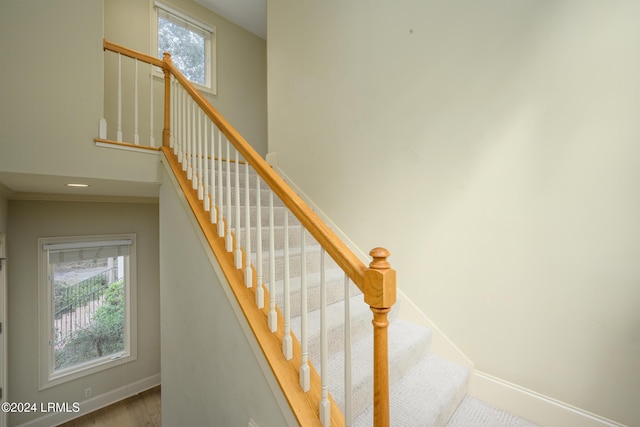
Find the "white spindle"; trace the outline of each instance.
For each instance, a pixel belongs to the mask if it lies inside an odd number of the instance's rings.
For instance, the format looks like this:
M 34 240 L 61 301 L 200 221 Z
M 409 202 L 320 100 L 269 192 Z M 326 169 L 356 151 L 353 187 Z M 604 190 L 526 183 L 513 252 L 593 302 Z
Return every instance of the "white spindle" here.
M 154 115 L 153 92 L 153 65 L 149 65 L 151 69 L 149 82 L 150 104 L 150 126 L 149 147 L 155 147 L 154 130 Z M 175 92 L 172 91 L 170 102 L 170 129 L 169 140 L 170 148 L 173 148 L 173 144 L 174 114 L 173 110 L 174 108 L 174 100 Z
M 327 323 L 327 310 L 326 289 L 325 266 L 325 249 L 321 247 L 320 274 L 321 285 L 320 294 L 321 338 L 321 400 L 319 406 L 320 419 L 322 426 L 326 427 L 330 426 L 330 403 L 328 397 L 328 346 Z
M 173 103 L 174 109 L 172 116 L 175 118 L 174 125 L 172 132 L 174 144 L 173 147 L 175 156 L 176 155 L 180 161 L 181 159 L 181 155 L 179 145 L 180 132 L 179 110 L 180 91 L 178 89 L 178 84 L 176 80 L 172 74 L 171 79 L 173 80 L 174 88 L 173 94 L 171 98 Z
M 227 165 L 226 174 L 226 201 L 227 205 L 226 222 L 227 227 L 226 240 L 226 249 L 230 254 L 233 250 L 233 244 L 231 230 L 231 219 L 232 215 L 231 206 L 231 174 L 230 169 L 231 165 L 230 148 L 230 144 L 228 138 L 224 138 L 226 139 L 226 151 L 227 157 L 226 161 Z
M 351 343 L 351 324 L 350 305 L 349 278 L 345 272 L 344 281 L 344 289 L 345 315 L 344 319 L 345 327 L 344 343 L 345 349 L 345 359 L 344 363 L 345 369 L 344 375 L 345 399 L 345 409 L 344 414 L 346 427 L 351 427 L 353 419 L 352 412 L 352 374 Z
M 203 152 L 202 129 L 202 110 L 193 104 L 195 109 L 196 107 L 198 120 L 197 121 L 197 184 L 198 196 L 199 200 L 204 200 L 203 183 Z
M 290 326 L 290 270 L 289 247 L 288 213 L 288 209 L 283 209 L 284 213 L 284 326 L 283 349 L 283 353 L 286 360 L 290 360 L 292 357 L 292 340 Z
M 302 356 L 299 377 L 300 375 L 300 384 L 304 392 L 307 392 L 310 388 L 310 369 L 308 361 L 308 318 L 307 295 L 306 261 L 305 229 L 302 224 L 300 228 L 301 250 L 301 332 L 301 346 Z
M 241 228 L 240 220 L 241 216 L 240 207 L 240 185 L 239 181 L 240 169 L 238 154 L 237 148 L 235 151 L 235 212 L 235 258 L 234 256 L 236 269 L 242 269 L 242 261 L 241 238 L 240 234 Z
M 252 285 L 253 272 L 251 266 L 251 236 L 250 229 L 251 231 L 250 222 L 250 194 L 249 171 L 249 163 L 247 160 L 245 163 L 245 283 L 247 288 L 251 288 L 253 284 Z
M 222 163 L 222 133 L 218 128 L 218 186 L 219 184 L 218 201 L 219 205 L 217 210 L 218 216 L 218 236 L 223 238 L 224 234 L 224 223 L 222 217 L 223 217 L 224 203 L 224 198 L 222 172 L 223 168 Z
M 256 250 L 257 272 L 256 302 L 258 308 L 260 309 L 264 308 L 263 270 L 263 262 L 262 258 L 263 254 L 262 246 L 261 201 L 261 190 L 260 177 L 257 175 L 256 184 L 257 193 L 256 198 Z
M 211 221 L 213 224 L 217 224 L 216 203 L 216 194 L 215 153 L 215 124 L 212 122 L 210 122 L 211 147 L 210 154 L 210 170 L 211 174 L 210 191 L 210 203 L 211 207 L 210 211 L 211 215 Z
M 277 316 L 275 308 L 276 303 L 275 294 L 276 290 L 275 277 L 275 257 L 274 224 L 273 193 L 271 189 L 269 199 L 269 263 L 270 261 L 269 270 L 270 275 L 269 282 L 269 297 L 270 295 L 268 322 L 271 333 L 277 331 Z
M 181 112 L 182 122 L 182 142 L 183 164 L 183 171 L 187 171 L 189 164 L 189 155 L 187 135 L 188 123 L 187 98 L 185 90 L 181 90 L 182 106 L 181 105 L 182 114 Z
M 198 150 L 197 129 L 196 122 L 197 124 L 196 113 L 196 105 L 194 101 L 190 97 L 190 108 L 191 122 L 190 120 L 191 137 L 190 139 L 192 147 L 192 152 L 191 150 L 192 157 L 191 162 L 193 171 L 192 174 L 192 189 L 197 190 L 198 188 L 198 177 L 199 173 L 197 169 L 198 165 Z
M 207 119 L 205 115 L 203 126 L 203 137 L 202 141 L 204 150 L 203 153 L 203 159 L 204 165 L 203 176 L 204 180 L 203 185 L 203 193 L 204 207 L 205 211 L 209 211 L 210 209 L 209 182 L 209 169 L 208 146 L 209 144 L 207 138 Z
M 190 122 L 191 110 L 189 100 L 185 94 L 185 138 L 186 154 L 187 177 L 190 181 L 192 178 L 192 168 L 191 159 L 192 161 L 191 152 L 191 129 Z
M 134 75 L 134 144 L 139 146 L 139 103 L 138 98 L 139 100 L 138 87 L 138 60 L 134 59 L 135 68 Z
M 122 131 L 122 55 L 118 52 L 118 109 L 117 116 L 118 114 L 117 125 L 117 142 L 122 142 L 123 138 Z
M 182 163 L 183 158 L 182 147 L 182 100 L 181 102 L 182 96 L 181 95 L 182 91 L 176 86 L 176 91 L 174 92 L 175 104 L 176 128 L 174 132 L 174 153 L 177 155 L 178 161 Z

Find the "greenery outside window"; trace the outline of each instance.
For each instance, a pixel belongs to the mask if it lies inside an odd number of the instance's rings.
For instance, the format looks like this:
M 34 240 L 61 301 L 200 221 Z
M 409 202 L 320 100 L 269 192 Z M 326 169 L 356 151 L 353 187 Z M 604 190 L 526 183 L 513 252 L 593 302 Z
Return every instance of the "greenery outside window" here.
M 163 57 L 163 52 L 169 52 L 174 64 L 186 77 L 200 89 L 215 94 L 216 90 L 215 67 L 215 32 L 214 28 L 196 20 L 187 15 L 159 2 L 155 2 L 155 20 L 152 26 L 152 39 L 156 44 L 152 47 L 159 58 Z
M 120 235 L 52 238 L 38 238 L 40 281 L 39 295 L 40 319 L 40 340 L 39 344 L 40 364 L 40 390 L 136 359 L 136 337 L 135 234 Z

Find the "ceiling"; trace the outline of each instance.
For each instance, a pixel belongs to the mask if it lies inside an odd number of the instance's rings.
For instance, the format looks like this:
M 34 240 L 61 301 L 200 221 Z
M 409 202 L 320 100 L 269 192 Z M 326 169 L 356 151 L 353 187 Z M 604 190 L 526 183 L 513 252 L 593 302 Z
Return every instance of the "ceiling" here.
M 127 198 L 158 198 L 159 183 L 148 183 L 91 178 L 85 178 L 51 175 L 28 174 L 9 172 L 0 172 L 0 183 L 9 190 L 9 196 L 13 199 L 65 199 L 72 200 L 76 198 L 91 196 L 102 198 L 122 199 Z M 68 187 L 68 183 L 77 183 L 88 184 L 88 187 Z
M 252 33 L 266 40 L 267 34 L 266 0 L 193 0 L 196 2 Z

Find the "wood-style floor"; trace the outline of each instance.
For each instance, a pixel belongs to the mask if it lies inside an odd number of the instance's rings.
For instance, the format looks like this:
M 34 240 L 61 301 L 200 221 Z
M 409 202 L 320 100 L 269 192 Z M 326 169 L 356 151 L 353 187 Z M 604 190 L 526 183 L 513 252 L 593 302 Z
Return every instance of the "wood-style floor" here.
M 143 426 L 152 427 L 161 427 L 161 393 L 160 386 L 159 386 L 122 401 L 61 425 L 63 427 L 79 427 L 84 426 L 107 427 L 139 427 Z

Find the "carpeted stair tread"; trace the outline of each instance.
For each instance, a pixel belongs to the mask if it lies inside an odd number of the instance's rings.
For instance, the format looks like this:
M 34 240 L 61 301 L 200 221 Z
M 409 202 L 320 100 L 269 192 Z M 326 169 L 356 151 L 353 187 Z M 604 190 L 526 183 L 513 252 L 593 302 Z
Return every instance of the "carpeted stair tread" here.
M 468 370 L 461 366 L 437 357 L 432 354 L 427 354 L 401 378 L 390 385 L 390 411 L 391 425 L 406 427 L 444 427 L 457 406 L 462 400 L 465 394 L 469 376 Z M 369 426 L 373 424 L 373 409 L 370 405 L 367 410 L 354 420 L 354 426 Z
M 445 427 L 536 427 L 536 424 L 527 421 L 470 396 L 466 396 L 457 409 Z
M 431 340 L 431 331 L 418 325 L 400 320 L 390 322 L 389 331 L 389 381 L 392 383 L 403 376 L 417 361 L 429 351 Z M 353 414 L 358 415 L 372 403 L 373 378 L 373 340 L 372 333 L 352 343 L 352 402 Z M 344 412 L 344 350 L 329 356 L 329 391 Z M 310 357 L 316 368 L 321 374 L 320 355 L 311 353 Z

